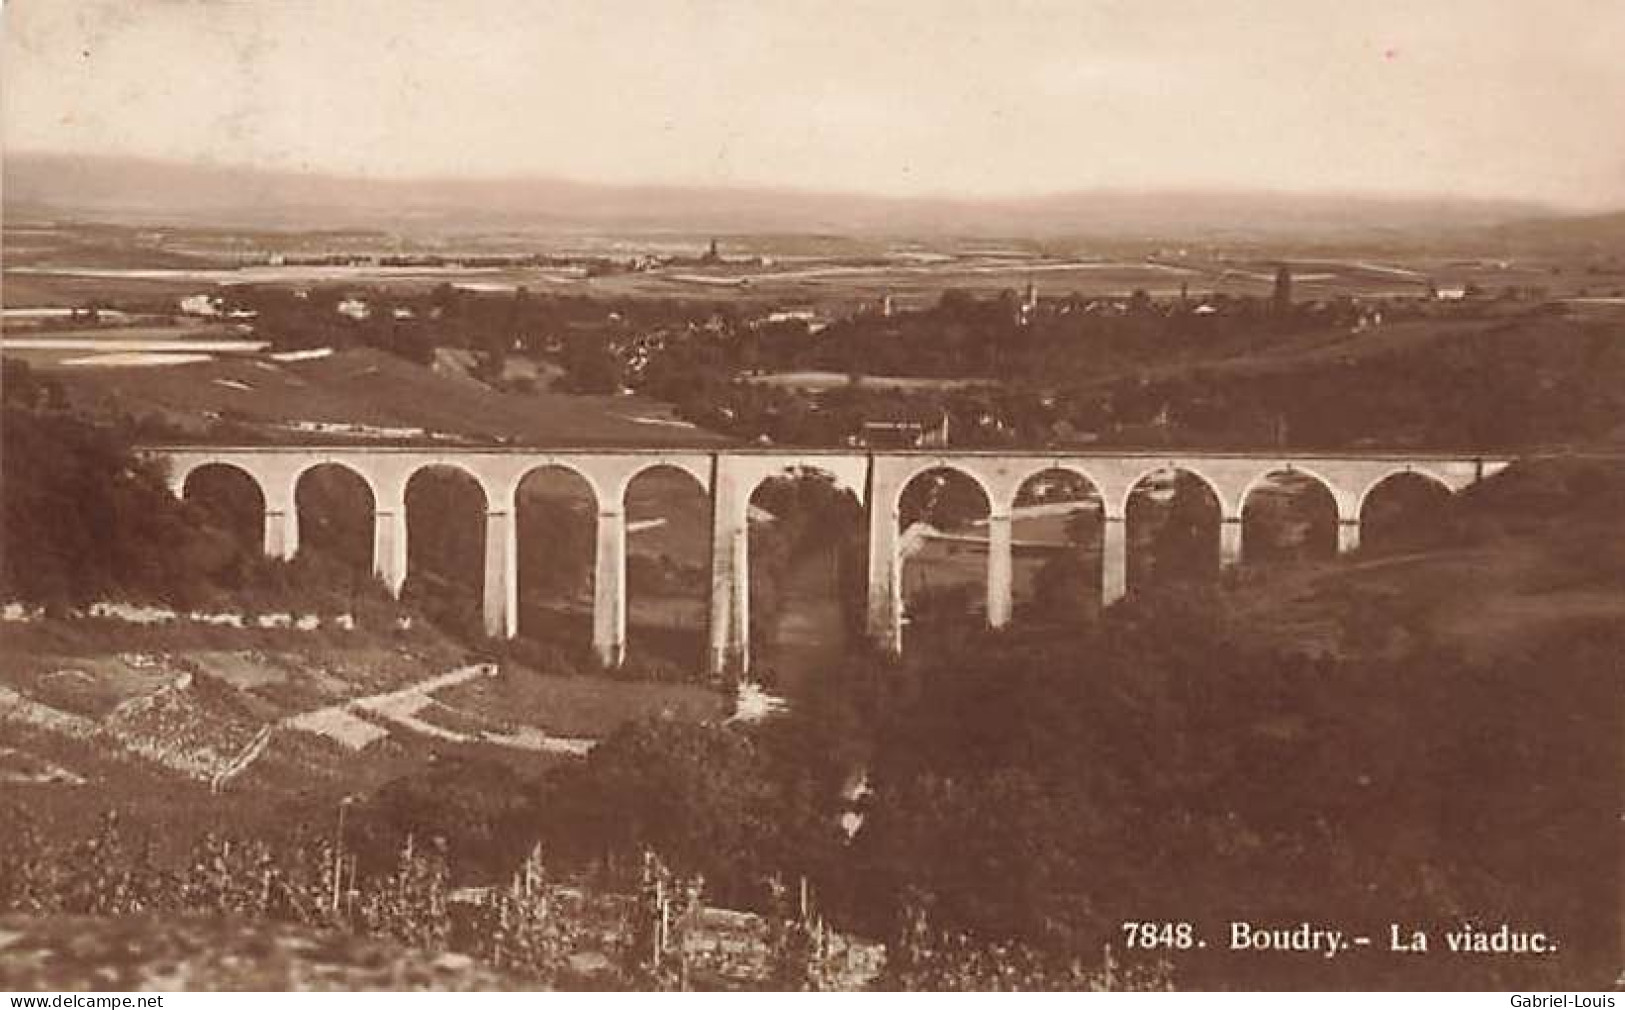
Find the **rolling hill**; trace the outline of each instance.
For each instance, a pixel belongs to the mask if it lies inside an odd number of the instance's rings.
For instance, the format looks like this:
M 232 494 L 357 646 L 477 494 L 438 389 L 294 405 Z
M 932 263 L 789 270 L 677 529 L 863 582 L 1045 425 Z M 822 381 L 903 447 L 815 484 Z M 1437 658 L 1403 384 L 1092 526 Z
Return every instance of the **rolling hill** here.
M 1625 461 L 1558 457 L 1522 461 L 1449 501 L 1443 537 L 1395 553 L 1364 551 L 1336 561 L 1274 570 L 1241 569 L 1230 599 L 1237 621 L 1289 649 L 1313 653 L 1343 654 L 1426 643 L 1481 661 L 1520 653 L 1553 636 L 1584 637 L 1593 629 L 1625 626 L 1625 539 L 1620 536 L 1619 517 L 1625 507 Z
M 262 357 L 235 356 L 194 363 L 132 368 L 36 364 L 62 381 L 74 406 L 102 416 L 148 417 L 189 437 L 206 437 L 227 425 L 256 441 L 309 441 L 319 438 L 383 437 L 387 431 L 401 431 L 400 439 L 439 435 L 472 442 L 593 446 L 611 444 L 666 445 L 721 444 L 727 440 L 672 419 L 669 409 L 641 397 L 502 392 L 455 372 L 424 368 L 379 351 L 359 347 L 314 360 L 285 362 Z M 354 434 L 312 431 L 313 425 L 343 425 Z

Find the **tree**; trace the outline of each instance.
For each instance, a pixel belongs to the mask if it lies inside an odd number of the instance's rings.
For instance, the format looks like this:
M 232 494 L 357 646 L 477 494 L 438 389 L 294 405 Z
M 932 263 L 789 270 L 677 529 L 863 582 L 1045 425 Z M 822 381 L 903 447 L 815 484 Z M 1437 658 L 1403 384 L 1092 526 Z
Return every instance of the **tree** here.
M 773 822 L 775 791 L 763 773 L 761 755 L 752 738 L 739 728 L 647 719 L 623 725 L 591 751 L 585 763 L 562 777 L 556 792 L 558 848 L 627 865 L 646 851 L 655 851 L 680 875 L 702 874 L 710 888 L 735 900 L 748 899 L 770 870 L 776 828 Z
M 198 564 L 200 514 L 172 496 L 160 465 L 134 455 L 126 434 L 53 411 L 40 412 L 9 402 L 14 389 L 8 384 L 0 456 L 0 484 L 4 489 L 4 557 L 0 564 L 0 593 L 49 606 L 81 605 L 102 598 L 126 596 L 183 603 L 192 601 L 205 577 Z M 15 392 L 31 399 L 35 394 L 24 385 Z
M 1218 510 L 1208 487 L 1200 477 L 1185 471 L 1176 471 L 1174 493 L 1166 508 L 1166 517 L 1157 531 L 1151 553 L 1153 576 L 1158 583 L 1208 579 L 1217 575 L 1219 560 L 1215 545 L 1218 534 Z
M 597 334 L 573 335 L 566 343 L 563 362 L 569 387 L 573 392 L 590 393 L 618 393 L 625 382 L 623 364 L 610 348 L 606 338 Z

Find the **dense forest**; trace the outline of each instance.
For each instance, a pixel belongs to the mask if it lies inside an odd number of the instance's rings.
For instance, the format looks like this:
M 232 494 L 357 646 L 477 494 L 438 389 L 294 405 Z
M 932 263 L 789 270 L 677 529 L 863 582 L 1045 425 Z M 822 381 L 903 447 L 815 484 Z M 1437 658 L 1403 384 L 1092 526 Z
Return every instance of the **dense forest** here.
M 366 609 L 375 613 L 394 609 L 383 590 L 355 560 L 352 544 L 357 531 L 331 531 L 325 523 L 311 530 L 318 548 L 290 562 L 267 559 L 260 551 L 262 521 L 257 492 L 228 485 L 216 492 L 178 498 L 171 493 L 162 464 L 134 452 L 135 425 L 130 419 L 89 419 L 70 411 L 52 380 L 36 378 L 24 364 L 7 361 L 4 376 L 4 413 L 0 423 L 0 481 L 4 488 L 4 556 L 0 563 L 0 595 L 60 613 L 106 600 L 163 604 L 182 611 L 224 606 L 247 611 L 283 610 L 332 615 Z M 343 509 L 321 509 L 326 515 L 343 515 Z

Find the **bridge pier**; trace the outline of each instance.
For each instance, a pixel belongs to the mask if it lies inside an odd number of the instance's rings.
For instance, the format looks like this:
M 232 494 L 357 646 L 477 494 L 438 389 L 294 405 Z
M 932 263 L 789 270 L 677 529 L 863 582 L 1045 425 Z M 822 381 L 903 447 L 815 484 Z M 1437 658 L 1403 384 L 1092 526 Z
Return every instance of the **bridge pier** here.
M 267 557 L 291 561 L 298 553 L 300 539 L 294 476 L 285 472 L 278 472 L 262 483 L 264 538 L 263 550 Z
M 376 479 L 368 481 L 373 495 L 373 540 L 372 569 L 374 574 L 385 586 L 392 596 L 398 597 L 408 574 L 408 528 L 404 478 Z
M 988 624 L 994 628 L 1004 628 L 1011 619 L 1013 608 L 1013 572 L 1012 517 L 1009 511 L 991 512 L 988 521 L 988 559 L 986 609 Z
M 266 556 L 273 559 L 290 560 L 297 554 L 299 542 L 297 512 L 291 509 L 267 507 L 264 511 L 263 520 L 263 551 Z
M 1352 518 L 1343 517 L 1339 519 L 1337 549 L 1339 554 L 1348 554 L 1359 549 L 1361 541 L 1361 521 L 1357 516 Z
M 746 674 L 749 666 L 749 588 L 748 559 L 749 549 L 748 498 L 739 477 L 718 457 L 713 473 L 713 513 L 710 636 L 711 670 L 715 675 Z
M 1219 561 L 1221 570 L 1239 565 L 1243 556 L 1243 521 L 1240 515 L 1222 517 L 1220 525 L 1219 550 Z
M 375 508 L 373 515 L 374 523 L 373 548 L 373 574 L 382 581 L 392 596 L 399 596 L 407 574 L 407 530 L 404 503 L 396 503 L 392 508 Z
M 1104 609 L 1124 597 L 1127 591 L 1127 530 L 1126 515 L 1108 513 L 1103 516 L 1102 531 L 1103 535 L 1102 556 L 1102 585 L 1101 604 Z
M 513 638 L 517 632 L 517 544 L 512 510 L 490 511 L 486 512 L 483 593 L 483 621 L 485 633 L 492 638 Z
M 265 479 L 259 480 L 263 502 L 263 551 L 266 557 L 283 560 L 291 560 L 298 554 L 300 535 L 295 488 L 295 477 L 284 468 L 280 468 Z
M 626 646 L 626 523 L 624 510 L 606 510 L 598 513 L 597 522 L 594 596 L 593 648 L 600 662 L 606 667 L 618 667 L 624 662 Z
M 893 655 L 901 654 L 903 637 L 902 620 L 903 615 L 901 574 L 902 564 L 899 553 L 900 517 L 898 506 L 898 489 L 872 457 L 869 462 L 865 493 L 868 523 L 867 559 L 866 630 L 871 645 Z

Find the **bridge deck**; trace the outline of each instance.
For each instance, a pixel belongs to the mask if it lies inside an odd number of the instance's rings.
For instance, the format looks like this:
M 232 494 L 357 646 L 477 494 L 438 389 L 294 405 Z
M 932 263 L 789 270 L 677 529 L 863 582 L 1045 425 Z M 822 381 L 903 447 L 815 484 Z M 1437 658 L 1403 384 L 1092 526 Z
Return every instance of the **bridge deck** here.
M 742 444 L 738 445 L 650 446 L 582 445 L 535 446 L 495 445 L 442 442 L 408 443 L 333 442 L 248 445 L 195 443 L 151 444 L 138 447 L 141 452 L 197 454 L 201 453 L 271 455 L 326 453 L 363 453 L 379 455 L 419 455 L 427 453 L 490 456 L 624 456 L 721 455 L 742 457 L 781 457 L 790 456 L 860 458 L 875 456 L 907 458 L 1132 459 L 1204 459 L 1404 462 L 1409 461 L 1502 461 L 1539 455 L 1593 458 L 1625 458 L 1625 453 L 1530 453 L 1440 449 L 1221 449 L 1181 446 L 1133 448 L 1108 447 L 945 447 L 885 449 L 881 448 Z

